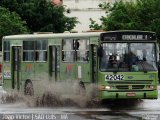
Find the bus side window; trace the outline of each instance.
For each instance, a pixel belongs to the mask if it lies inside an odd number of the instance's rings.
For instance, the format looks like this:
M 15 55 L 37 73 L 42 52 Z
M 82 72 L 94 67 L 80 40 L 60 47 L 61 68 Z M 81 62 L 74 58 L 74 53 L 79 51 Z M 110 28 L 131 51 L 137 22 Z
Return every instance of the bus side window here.
M 9 61 L 10 59 L 10 42 L 8 41 L 4 41 L 4 53 L 3 60 L 5 61 Z
M 35 59 L 37 61 L 47 61 L 47 40 L 37 40 L 36 43 L 36 48 L 35 49 L 36 53 L 35 56 L 36 54 Z
M 64 39 L 62 42 L 63 46 L 62 51 L 62 60 L 65 61 L 73 61 L 75 60 L 79 62 L 88 61 L 89 59 L 89 40 L 87 39 Z
M 34 46 L 35 42 L 34 41 L 26 40 L 27 41 L 23 41 L 23 61 L 34 61 Z
M 65 62 L 74 61 L 74 54 L 73 43 L 73 39 L 64 39 L 62 42 L 63 46 L 62 44 L 62 61 L 67 61 Z
M 77 47 L 76 51 L 77 55 L 76 53 L 77 57 L 76 55 L 77 61 L 81 62 L 90 60 L 89 59 L 89 40 L 85 39 L 81 39 L 83 40 L 75 40 L 77 41 L 73 43 L 76 43 L 76 46 L 78 43 L 78 49 Z

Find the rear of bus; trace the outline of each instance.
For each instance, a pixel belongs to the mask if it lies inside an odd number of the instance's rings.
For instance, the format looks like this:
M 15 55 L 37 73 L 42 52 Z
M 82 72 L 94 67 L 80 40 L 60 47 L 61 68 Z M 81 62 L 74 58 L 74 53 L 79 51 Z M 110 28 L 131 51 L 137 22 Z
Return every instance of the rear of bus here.
M 137 31 L 114 31 L 112 32 L 102 33 L 100 37 L 100 40 L 99 47 L 97 52 L 98 56 L 98 82 L 99 96 L 101 100 L 112 99 L 157 99 L 158 95 L 157 87 L 158 83 L 158 72 L 157 68 L 158 52 L 158 46 L 156 42 L 156 37 L 155 33 L 151 32 Z M 110 58 L 114 55 L 116 59 L 116 63 L 110 63 Z M 132 53 L 136 59 L 132 60 L 130 56 L 131 51 Z

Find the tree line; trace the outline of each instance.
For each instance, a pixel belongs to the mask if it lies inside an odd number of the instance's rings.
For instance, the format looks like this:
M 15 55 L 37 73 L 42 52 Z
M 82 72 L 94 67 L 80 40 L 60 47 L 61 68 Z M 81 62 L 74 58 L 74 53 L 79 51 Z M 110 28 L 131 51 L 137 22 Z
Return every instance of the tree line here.
M 19 34 L 27 33 L 40 32 L 52 32 L 56 33 L 63 32 L 67 30 L 68 31 L 74 28 L 77 22 L 78 22 L 76 17 L 66 17 L 64 14 L 66 10 L 64 6 L 58 6 L 52 3 L 51 0 L 1 0 L 0 3 L 0 35 L 1 37 L 6 35 Z
M 106 11 L 106 16 L 102 16 L 100 20 L 101 20 L 102 24 L 98 24 L 92 19 L 89 20 L 91 21 L 90 28 L 93 29 L 102 29 L 107 31 L 112 30 L 126 30 L 124 29 L 131 30 L 137 30 L 152 31 L 156 32 L 159 39 L 160 39 L 160 0 L 139 0 L 129 1 L 127 2 L 123 0 L 116 2 L 112 5 L 105 3 L 100 4 L 99 7 L 104 10 Z
M 63 14 L 67 11 L 64 6 L 58 6 L 52 3 L 51 0 L 0 0 L 0 37 L 7 35 L 18 34 L 38 32 L 51 32 L 58 33 L 66 31 L 69 31 L 73 29 L 78 21 L 76 17 L 68 17 Z M 90 25 L 90 29 L 102 29 L 107 31 L 114 30 L 122 30 L 126 29 L 131 30 L 138 30 L 153 31 L 157 33 L 159 39 L 160 37 L 160 0 L 136 0 L 127 2 L 123 0 L 116 2 L 112 5 L 108 3 L 104 3 L 100 4 L 99 5 L 100 8 L 106 11 L 106 15 L 101 17 L 102 24 L 97 24 L 92 18 L 90 19 L 91 23 Z

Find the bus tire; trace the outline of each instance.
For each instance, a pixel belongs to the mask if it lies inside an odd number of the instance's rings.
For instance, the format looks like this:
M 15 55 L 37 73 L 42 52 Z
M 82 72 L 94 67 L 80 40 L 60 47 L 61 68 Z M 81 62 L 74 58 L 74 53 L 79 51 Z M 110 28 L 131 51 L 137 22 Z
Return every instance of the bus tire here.
M 34 94 L 34 90 L 33 85 L 31 81 L 32 80 L 27 79 L 25 83 L 24 92 L 25 95 L 28 95 L 33 96 Z

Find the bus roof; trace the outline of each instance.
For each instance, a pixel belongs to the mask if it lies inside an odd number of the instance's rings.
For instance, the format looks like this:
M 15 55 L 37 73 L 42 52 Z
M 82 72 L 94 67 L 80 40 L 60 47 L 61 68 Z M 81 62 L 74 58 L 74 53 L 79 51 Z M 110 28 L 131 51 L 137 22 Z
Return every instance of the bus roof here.
M 148 31 L 134 30 L 118 30 L 114 31 L 108 31 L 105 33 L 129 33 L 133 32 L 134 34 L 134 32 L 141 33 L 150 33 L 154 34 L 156 33 L 152 31 Z
M 85 37 L 94 36 L 99 36 L 101 35 L 99 34 L 103 32 L 86 32 L 88 33 L 60 33 L 46 34 L 28 34 L 14 35 L 5 36 L 2 38 L 7 40 L 18 39 L 22 39 L 37 38 L 55 38 L 70 37 L 83 37 L 81 36 Z

